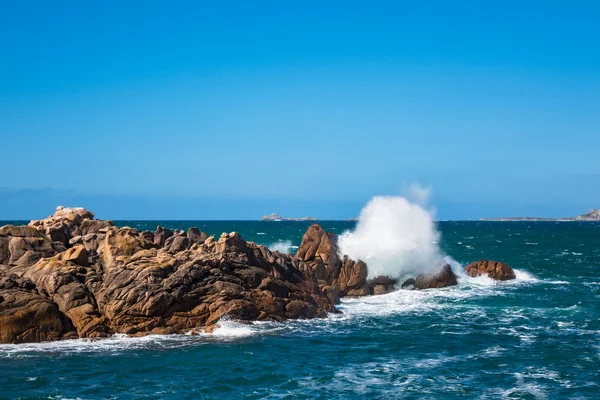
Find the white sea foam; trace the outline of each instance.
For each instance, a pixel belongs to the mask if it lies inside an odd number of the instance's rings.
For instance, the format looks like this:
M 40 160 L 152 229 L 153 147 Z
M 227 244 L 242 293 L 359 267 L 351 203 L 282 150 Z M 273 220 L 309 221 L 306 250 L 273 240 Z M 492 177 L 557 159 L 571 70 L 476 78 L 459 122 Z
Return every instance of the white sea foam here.
M 292 245 L 291 241 L 287 240 L 283 241 L 280 240 L 280 241 L 273 243 L 272 244 L 268 246 L 269 250 L 274 251 L 278 251 L 281 253 L 288 253 L 292 247 Z
M 433 266 L 443 257 L 438 244 L 440 235 L 433 221 L 432 213 L 425 208 L 426 195 L 427 191 L 416 187 L 412 187 L 413 197 L 419 202 L 412 202 L 404 197 L 375 197 L 362 209 L 357 226 L 353 231 L 345 231 L 339 238 L 340 253 L 345 254 L 354 259 L 360 259 L 366 262 L 369 268 L 369 277 L 384 275 L 399 278 L 408 275 L 415 275 Z

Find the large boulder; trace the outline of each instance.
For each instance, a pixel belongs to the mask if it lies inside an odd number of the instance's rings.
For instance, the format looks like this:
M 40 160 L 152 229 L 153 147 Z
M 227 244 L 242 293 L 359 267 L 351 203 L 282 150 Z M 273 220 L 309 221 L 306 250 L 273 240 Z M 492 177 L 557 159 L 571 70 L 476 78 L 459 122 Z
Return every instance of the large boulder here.
M 449 264 L 444 264 L 439 270 L 435 270 L 424 272 L 417 276 L 414 283 L 414 288 L 419 289 L 443 288 L 445 287 L 457 285 L 457 280 L 456 276 L 453 272 Z
M 517 278 L 516 277 L 513 269 L 503 262 L 482 259 L 465 266 L 465 272 L 472 277 L 476 277 L 486 275 L 493 279 L 503 281 Z
M 60 312 L 52 301 L 47 297 L 39 294 L 34 284 L 30 281 L 13 274 L 0 270 L 0 343 L 15 343 L 47 341 L 78 337 L 68 319 Z

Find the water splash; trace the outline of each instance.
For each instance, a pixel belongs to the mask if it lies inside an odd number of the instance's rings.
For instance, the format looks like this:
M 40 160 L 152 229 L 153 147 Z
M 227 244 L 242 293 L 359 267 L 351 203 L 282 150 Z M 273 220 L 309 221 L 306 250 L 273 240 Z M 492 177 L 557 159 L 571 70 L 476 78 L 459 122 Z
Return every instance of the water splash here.
M 441 260 L 443 256 L 438 244 L 440 235 L 433 220 L 432 213 L 426 209 L 424 203 L 427 197 L 424 191 L 420 190 L 413 196 L 417 202 L 412 202 L 404 197 L 374 197 L 361 211 L 358 223 L 354 231 L 344 232 L 339 238 L 340 252 L 354 259 L 364 260 L 368 264 L 370 278 L 381 275 L 386 275 L 396 278 L 401 278 L 409 275 L 414 276 L 423 271 L 430 268 Z

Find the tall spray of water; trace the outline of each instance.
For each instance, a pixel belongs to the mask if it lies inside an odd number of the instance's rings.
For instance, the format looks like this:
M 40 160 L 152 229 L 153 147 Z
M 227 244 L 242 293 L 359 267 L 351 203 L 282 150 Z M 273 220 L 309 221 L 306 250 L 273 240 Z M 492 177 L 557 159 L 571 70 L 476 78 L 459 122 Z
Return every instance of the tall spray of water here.
M 399 278 L 410 275 L 414 276 L 438 263 L 443 257 L 438 244 L 440 235 L 433 220 L 433 216 L 425 209 L 426 191 L 416 186 L 412 188 L 414 203 L 403 197 L 374 197 L 361 211 L 358 223 L 354 231 L 348 231 L 339 236 L 340 253 L 348 255 L 350 258 L 363 260 L 368 264 L 369 278 L 384 275 Z

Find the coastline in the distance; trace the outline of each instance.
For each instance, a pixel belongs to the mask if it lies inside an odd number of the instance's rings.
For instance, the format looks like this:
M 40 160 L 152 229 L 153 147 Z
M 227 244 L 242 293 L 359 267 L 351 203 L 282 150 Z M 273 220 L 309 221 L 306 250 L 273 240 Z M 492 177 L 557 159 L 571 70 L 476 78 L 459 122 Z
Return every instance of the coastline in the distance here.
M 552 218 L 536 217 L 514 217 L 492 218 L 481 218 L 480 221 L 545 221 L 600 221 L 600 210 L 593 208 L 587 213 L 580 215 L 576 217 Z

